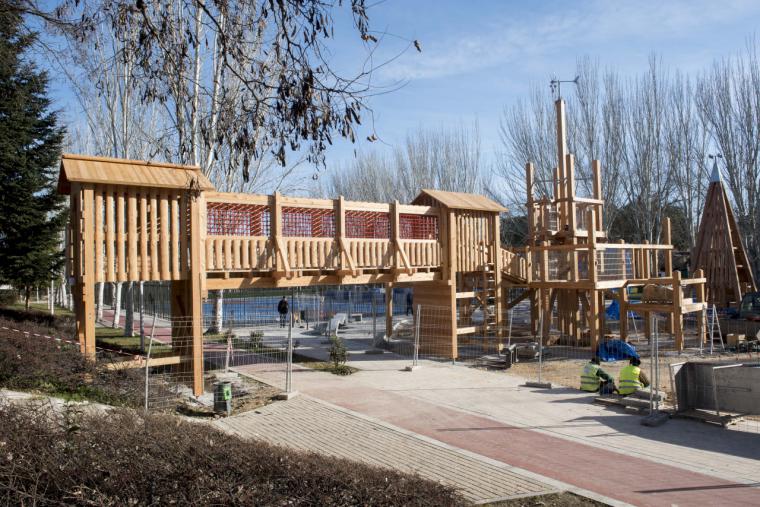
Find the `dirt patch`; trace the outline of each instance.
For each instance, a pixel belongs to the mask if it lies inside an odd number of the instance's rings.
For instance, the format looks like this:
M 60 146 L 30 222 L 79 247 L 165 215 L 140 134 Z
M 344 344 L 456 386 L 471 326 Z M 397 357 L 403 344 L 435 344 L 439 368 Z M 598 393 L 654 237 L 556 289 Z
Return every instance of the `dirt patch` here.
M 489 507 L 584 507 L 606 506 L 607 504 L 583 497 L 570 493 L 563 493 L 522 498 L 488 504 Z

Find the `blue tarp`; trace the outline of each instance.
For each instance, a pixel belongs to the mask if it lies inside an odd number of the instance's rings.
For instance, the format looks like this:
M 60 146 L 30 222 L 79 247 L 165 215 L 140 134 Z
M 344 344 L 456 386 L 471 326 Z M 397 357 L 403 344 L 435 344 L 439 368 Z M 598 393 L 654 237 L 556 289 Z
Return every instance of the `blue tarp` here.
M 608 362 L 612 361 L 625 360 L 631 357 L 639 357 L 638 354 L 633 346 L 621 340 L 616 339 L 600 343 L 597 353 L 598 357 L 603 361 Z
M 620 312 L 619 305 L 617 300 L 612 300 L 611 304 L 607 308 L 605 313 L 607 319 L 612 320 L 620 320 Z

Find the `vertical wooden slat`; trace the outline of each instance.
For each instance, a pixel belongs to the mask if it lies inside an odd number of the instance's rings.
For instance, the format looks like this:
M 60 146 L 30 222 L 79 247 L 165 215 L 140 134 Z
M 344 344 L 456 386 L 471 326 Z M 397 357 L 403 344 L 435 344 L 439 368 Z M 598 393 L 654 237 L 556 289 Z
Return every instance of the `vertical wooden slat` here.
M 149 240 L 148 221 L 148 201 L 144 189 L 141 189 L 140 193 L 139 208 L 139 238 L 140 260 L 140 280 L 145 281 L 150 280 L 148 249 Z
M 160 255 L 158 249 L 158 237 L 159 217 L 157 193 L 152 191 L 150 199 L 150 239 L 151 249 L 150 253 L 151 265 L 151 274 L 152 280 L 160 280 L 159 263 Z
M 94 226 L 95 256 L 95 282 L 104 282 L 104 275 L 103 271 L 104 265 L 103 261 L 104 251 L 104 246 L 103 242 L 104 238 L 103 223 L 103 195 L 102 190 L 99 189 L 95 194 L 94 213 Z
M 239 270 L 241 269 L 241 240 L 237 238 L 232 240 L 233 256 L 233 261 L 234 269 Z
M 220 270 L 225 269 L 223 252 L 224 240 L 220 238 L 216 238 L 214 242 L 215 267 L 215 269 Z
M 126 237 L 125 230 L 126 226 L 125 207 L 125 200 L 123 188 L 117 188 L 116 213 L 116 232 L 117 268 L 117 280 L 122 282 L 127 280 L 126 263 Z
M 171 196 L 171 260 L 172 280 L 178 280 L 181 278 L 180 271 L 180 209 L 178 196 L 175 194 Z
M 169 208 L 168 195 L 165 191 L 160 194 L 160 248 L 160 259 L 161 280 L 171 280 L 169 242 L 171 232 L 169 218 Z
M 214 240 L 211 238 L 207 238 L 205 244 L 206 242 L 205 248 L 206 254 L 205 254 L 207 269 L 210 270 L 215 269 L 215 258 L 213 254 L 213 244 Z
M 180 212 L 180 255 L 179 259 L 181 276 L 186 279 L 188 271 L 188 217 L 189 201 L 187 193 L 183 192 L 181 196 L 179 214 Z M 206 256 L 206 263 L 210 262 L 208 254 Z M 206 247 L 206 252 L 208 252 L 207 246 Z M 199 238 L 195 240 L 199 242 Z M 206 240 L 206 246 L 208 244 Z
M 249 255 L 250 247 L 249 245 L 251 241 L 248 239 L 243 239 L 240 246 L 241 256 L 241 268 L 246 270 L 250 269 L 250 261 Z
M 106 243 L 105 254 L 106 270 L 106 280 L 112 282 L 116 280 L 115 275 L 115 258 L 114 254 L 115 238 L 115 230 L 114 207 L 115 205 L 113 191 L 112 187 L 106 187 L 105 209 L 106 227 Z
M 136 189 L 130 188 L 128 193 L 127 202 L 127 219 L 128 241 L 128 252 L 127 256 L 129 269 L 129 279 L 137 282 L 140 278 L 138 268 L 138 250 L 137 227 L 138 214 L 137 207 L 137 200 Z

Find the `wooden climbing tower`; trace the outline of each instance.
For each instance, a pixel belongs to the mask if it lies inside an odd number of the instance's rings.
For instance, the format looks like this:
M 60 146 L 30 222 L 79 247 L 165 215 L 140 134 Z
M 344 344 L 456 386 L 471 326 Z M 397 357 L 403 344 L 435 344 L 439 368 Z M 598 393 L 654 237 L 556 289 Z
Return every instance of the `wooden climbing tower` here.
M 608 241 L 604 226 L 604 201 L 602 197 L 601 163 L 597 160 L 592 162 L 591 195 L 587 197 L 578 196 L 575 159 L 567 150 L 564 101 L 560 99 L 555 102 L 557 122 L 557 163 L 550 181 L 538 182 L 533 164 L 526 165 L 527 202 L 529 238 L 525 253 L 528 265 L 526 297 L 531 297 L 533 331 L 548 336 L 552 323 L 559 332 L 559 338 L 569 344 L 597 347 L 605 328 L 605 299 L 617 298 L 620 308 L 620 336 L 626 339 L 628 311 L 634 311 L 645 317 L 645 331 L 648 335 L 649 313 L 667 314 L 677 349 L 683 347 L 683 314 L 698 312 L 698 319 L 703 319 L 705 279 L 699 275 L 692 279 L 682 279 L 681 273 L 673 270 L 669 218 L 664 221 L 662 244 L 632 244 Z M 628 288 L 645 287 L 645 294 L 655 294 L 639 303 L 629 302 Z M 539 322 L 543 322 L 543 329 L 539 330 Z
M 713 167 L 697 238 L 691 259 L 692 273 L 701 270 L 707 275 L 706 296 L 708 302 L 722 308 L 738 307 L 744 294 L 757 290 L 752 271 L 732 209 L 716 162 Z

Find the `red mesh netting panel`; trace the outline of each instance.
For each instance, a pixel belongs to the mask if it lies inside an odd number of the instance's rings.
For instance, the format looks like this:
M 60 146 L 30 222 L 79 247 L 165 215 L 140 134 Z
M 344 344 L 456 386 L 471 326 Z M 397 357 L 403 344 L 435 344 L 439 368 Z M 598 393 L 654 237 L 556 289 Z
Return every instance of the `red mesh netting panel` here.
M 333 237 L 335 234 L 335 222 L 334 211 L 330 209 L 300 208 L 293 207 L 282 207 L 282 220 L 283 236 L 297 237 Z
M 390 238 L 390 222 L 388 213 L 367 211 L 355 211 L 349 210 L 345 212 L 346 228 L 346 235 L 350 238 L 365 238 L 386 239 Z
M 270 232 L 270 214 L 269 207 L 265 205 L 254 205 L 211 202 L 207 204 L 207 234 L 212 235 L 268 236 Z
M 403 239 L 438 239 L 438 218 L 433 216 L 406 214 L 399 214 L 400 237 Z

